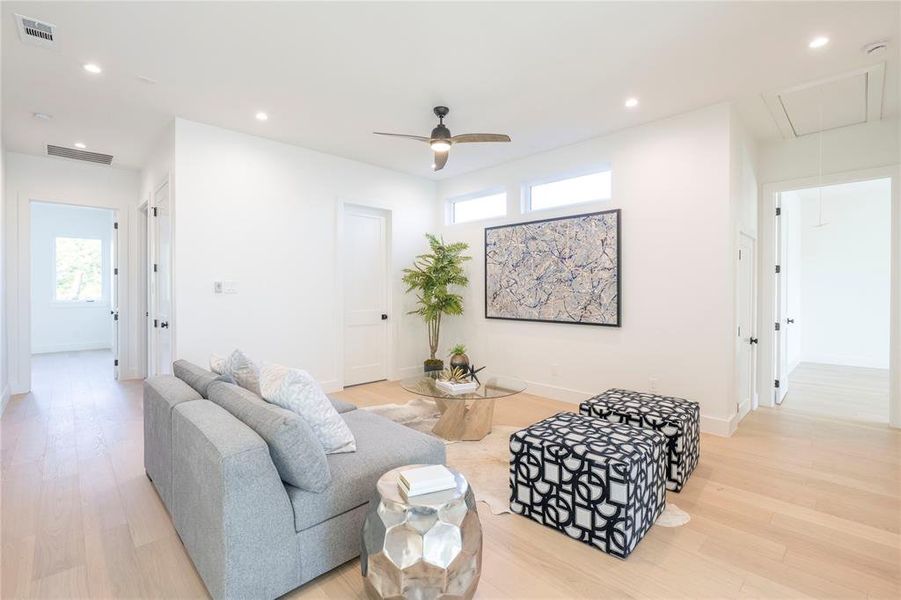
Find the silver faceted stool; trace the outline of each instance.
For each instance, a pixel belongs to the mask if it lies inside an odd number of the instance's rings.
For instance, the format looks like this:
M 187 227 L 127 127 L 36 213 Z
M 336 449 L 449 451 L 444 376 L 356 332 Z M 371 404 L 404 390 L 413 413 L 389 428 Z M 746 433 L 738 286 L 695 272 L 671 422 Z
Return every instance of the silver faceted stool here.
M 380 478 L 363 527 L 361 565 L 365 588 L 370 598 L 381 599 L 451 600 L 472 598 L 477 587 L 481 571 L 482 533 L 473 492 L 465 478 L 451 468 L 456 480 L 456 488 L 406 499 L 400 492 L 397 482 L 398 472 L 418 465 L 410 465 L 389 471 Z

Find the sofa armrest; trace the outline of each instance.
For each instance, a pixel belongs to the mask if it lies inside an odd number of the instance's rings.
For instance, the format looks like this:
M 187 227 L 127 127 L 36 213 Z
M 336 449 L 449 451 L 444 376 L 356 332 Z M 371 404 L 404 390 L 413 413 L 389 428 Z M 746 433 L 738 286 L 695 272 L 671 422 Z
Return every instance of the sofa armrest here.
M 180 403 L 201 399 L 200 394 L 176 377 L 169 375 L 150 377 L 144 382 L 143 391 L 144 443 L 144 468 L 156 488 L 166 507 L 171 513 L 172 477 L 172 451 L 171 424 L 173 408 Z
M 284 486 L 270 457 L 268 446 L 257 434 L 219 406 L 206 399 L 178 404 L 173 411 L 173 445 L 174 459 L 172 512 L 176 528 L 196 567 L 213 598 L 274 598 L 297 586 L 300 578 L 300 563 L 296 554 L 293 510 Z

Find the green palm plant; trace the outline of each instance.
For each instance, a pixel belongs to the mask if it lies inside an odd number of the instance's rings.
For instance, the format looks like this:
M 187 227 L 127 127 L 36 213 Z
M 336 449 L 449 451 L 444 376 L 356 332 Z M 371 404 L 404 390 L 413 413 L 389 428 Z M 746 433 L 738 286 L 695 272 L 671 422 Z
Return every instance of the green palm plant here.
M 430 353 L 430 362 L 441 362 L 436 359 L 439 343 L 442 315 L 459 315 L 463 313 L 462 296 L 450 290 L 451 286 L 468 286 L 468 278 L 463 269 L 463 263 L 471 258 L 462 254 L 470 246 L 462 242 L 446 244 L 441 237 L 431 234 L 425 234 L 431 249 L 429 253 L 417 256 L 412 267 L 403 270 L 403 281 L 407 287 L 407 293 L 416 290 L 418 307 L 408 314 L 419 314 L 427 324 Z

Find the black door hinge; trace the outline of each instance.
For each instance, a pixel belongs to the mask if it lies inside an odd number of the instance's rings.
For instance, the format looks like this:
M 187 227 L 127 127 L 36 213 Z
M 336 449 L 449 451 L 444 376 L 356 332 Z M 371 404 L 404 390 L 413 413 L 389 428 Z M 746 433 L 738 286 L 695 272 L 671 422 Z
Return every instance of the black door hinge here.
M 113 273 L 114 275 L 118 275 L 118 268 L 114 268 L 114 273 Z
M 119 226 L 118 222 L 114 222 L 114 229 L 118 229 L 119 227 Z
M 119 315 L 117 311 L 114 315 L 114 321 L 118 321 L 119 319 Z
M 780 272 L 781 274 L 781 265 L 775 265 L 775 273 L 779 274 Z
M 119 363 L 118 359 L 114 359 L 114 366 L 118 366 L 119 364 Z
M 739 249 L 738 258 L 740 261 L 742 258 L 742 251 L 743 250 Z
M 779 388 L 780 386 L 780 382 L 777 378 L 774 383 L 775 388 Z
M 779 322 L 775 322 L 775 329 L 776 331 L 780 331 L 780 324 Z
M 153 272 L 157 272 L 158 270 L 158 266 L 159 265 L 155 264 L 153 266 Z
M 158 211 L 157 207 L 153 207 L 152 210 L 152 215 L 153 217 L 157 217 L 158 215 Z
M 158 321 L 159 320 L 155 319 L 153 321 L 153 327 L 156 328 L 158 327 Z
M 778 207 L 774 210 L 776 210 L 776 216 L 780 216 L 781 214 L 781 209 L 782 208 Z

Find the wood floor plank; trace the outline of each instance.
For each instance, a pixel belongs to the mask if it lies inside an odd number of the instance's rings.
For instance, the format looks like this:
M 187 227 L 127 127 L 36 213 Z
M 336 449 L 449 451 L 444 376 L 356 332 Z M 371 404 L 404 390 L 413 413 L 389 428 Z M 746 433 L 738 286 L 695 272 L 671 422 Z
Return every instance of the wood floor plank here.
M 483 574 L 476 598 L 571 599 L 622 598 L 899 598 L 901 590 L 901 434 L 872 419 L 883 381 L 880 374 L 815 367 L 793 389 L 790 406 L 752 412 L 730 439 L 702 434 L 701 462 L 681 494 L 668 494 L 668 501 L 687 511 L 693 519 L 681 528 L 653 528 L 627 561 L 618 560 L 526 519 L 479 510 L 484 532 Z M 12 398 L 0 422 L 1 567 L 2 598 L 204 598 L 208 595 L 157 494 L 143 472 L 141 382 L 112 382 L 107 353 L 88 352 L 36 356 L 33 393 Z M 365 598 L 357 559 L 353 560 L 288 594 L 293 600 Z M 520 427 L 575 406 L 526 393 L 497 401 L 494 423 Z M 412 399 L 395 381 L 352 387 L 337 395 L 360 406 L 405 402 Z

